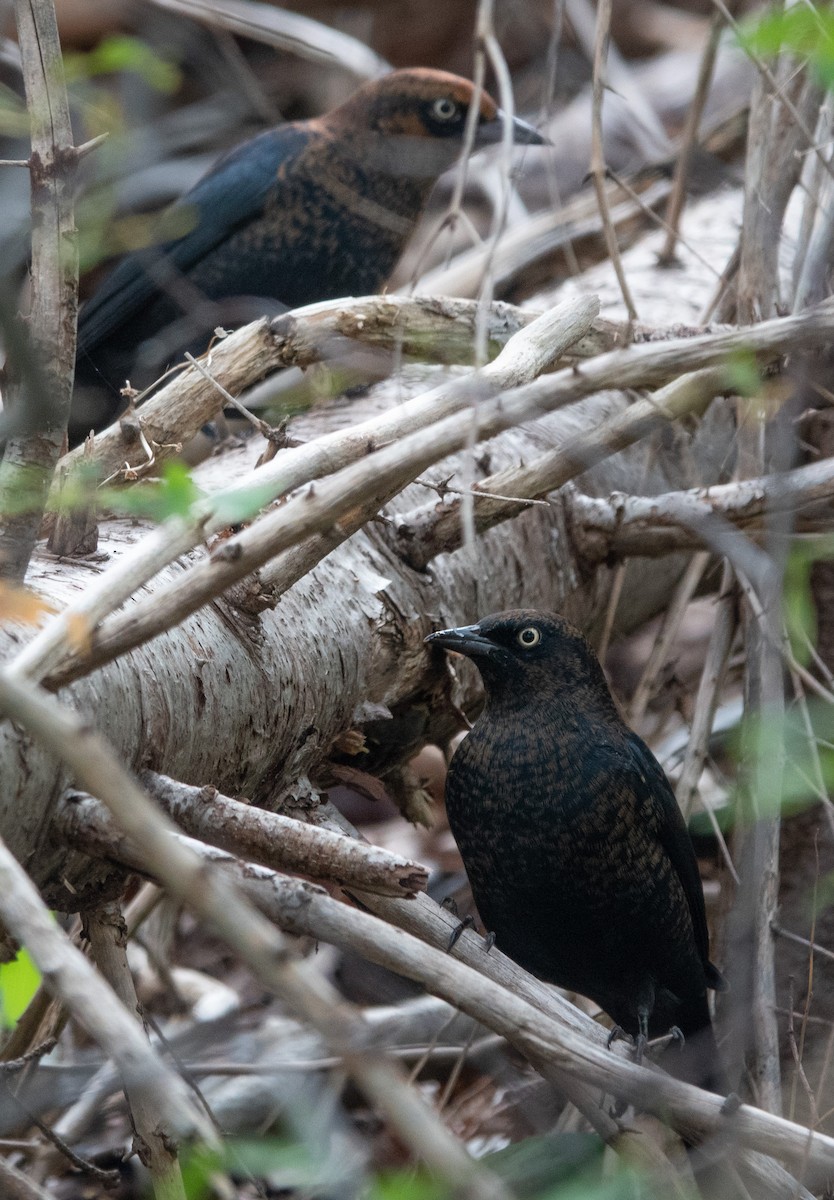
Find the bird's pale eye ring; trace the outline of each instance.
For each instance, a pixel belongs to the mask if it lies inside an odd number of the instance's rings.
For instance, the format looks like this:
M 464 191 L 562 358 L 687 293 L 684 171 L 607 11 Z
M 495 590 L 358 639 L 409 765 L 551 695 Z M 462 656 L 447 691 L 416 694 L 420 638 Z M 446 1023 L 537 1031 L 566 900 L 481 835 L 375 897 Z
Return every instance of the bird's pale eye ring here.
M 438 120 L 446 122 L 454 120 L 458 115 L 459 110 L 458 106 L 454 101 L 447 97 L 442 97 L 435 100 L 432 105 L 432 114 Z
M 525 649 L 530 649 L 538 645 L 541 640 L 541 634 L 540 630 L 533 626 L 523 628 L 518 634 L 517 639 L 518 643 Z

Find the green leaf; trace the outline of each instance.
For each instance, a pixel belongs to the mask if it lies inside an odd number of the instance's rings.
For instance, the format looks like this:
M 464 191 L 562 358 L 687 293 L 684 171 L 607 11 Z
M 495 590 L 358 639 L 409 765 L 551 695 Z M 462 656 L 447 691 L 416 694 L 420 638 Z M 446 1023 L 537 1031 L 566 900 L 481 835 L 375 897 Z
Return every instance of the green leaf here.
M 554 1135 L 532 1136 L 483 1157 L 483 1163 L 501 1177 L 519 1198 L 535 1196 L 581 1174 L 583 1181 L 589 1185 L 600 1176 L 604 1146 L 597 1134 L 565 1133 Z
M 739 34 L 739 41 L 744 49 L 759 57 L 774 57 L 784 50 L 808 60 L 821 80 L 829 86 L 834 74 L 834 12 L 829 6 L 819 7 L 807 4 L 797 4 L 785 9 L 776 8 L 744 23 Z
M 748 350 L 740 349 L 733 352 L 729 357 L 727 364 L 732 387 L 740 396 L 753 397 L 761 391 L 761 378 L 759 368 L 754 354 Z
M 211 1148 L 204 1145 L 188 1146 L 182 1152 L 180 1160 L 184 1189 L 188 1200 L 205 1200 L 210 1195 L 216 1194 L 212 1186 L 213 1177 L 223 1169 L 223 1148 Z
M 273 488 L 266 485 L 250 485 L 236 490 L 228 495 L 217 499 L 216 518 L 225 526 L 239 525 L 251 519 L 273 498 Z
M 103 39 L 91 50 L 83 54 L 69 53 L 64 56 L 66 81 L 87 80 L 100 75 L 129 72 L 139 75 L 151 88 L 164 93 L 172 93 L 180 86 L 181 73 L 174 63 L 162 57 L 147 43 L 138 38 L 122 35 L 115 35 Z
M 810 575 L 814 557 L 812 548 L 802 543 L 793 543 L 785 566 L 784 587 L 784 614 L 789 639 L 794 657 L 805 666 L 810 656 L 810 646 L 816 641 L 816 615 L 811 588 Z
M 22 949 L 13 962 L 0 964 L 0 1022 L 4 1028 L 13 1028 L 29 1004 L 41 982 L 40 973 L 26 950 Z
M 372 1181 L 367 1193 L 367 1200 L 442 1200 L 450 1194 L 438 1181 L 431 1178 L 424 1170 L 381 1171 Z
M 178 460 L 170 460 L 163 465 L 161 481 L 144 483 L 125 489 L 100 489 L 100 502 L 115 510 L 129 515 L 140 516 L 160 522 L 174 516 L 189 517 L 196 502 L 204 498 L 204 493 L 194 484 L 187 466 Z
M 784 584 L 784 614 L 792 650 L 795 658 L 804 665 L 810 657 L 809 642 L 812 646 L 816 640 L 816 611 L 811 588 L 811 570 L 815 562 L 831 559 L 834 554 L 834 538 L 826 537 L 805 541 L 794 541 L 786 564 Z

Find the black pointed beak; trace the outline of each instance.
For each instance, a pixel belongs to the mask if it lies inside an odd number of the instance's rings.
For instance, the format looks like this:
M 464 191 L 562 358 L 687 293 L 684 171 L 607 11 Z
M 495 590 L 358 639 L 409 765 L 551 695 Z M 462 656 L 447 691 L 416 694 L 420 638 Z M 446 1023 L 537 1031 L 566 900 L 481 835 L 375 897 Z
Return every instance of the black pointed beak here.
M 494 119 L 487 122 L 483 122 L 478 125 L 475 142 L 478 146 L 501 143 L 502 139 L 506 115 L 499 109 Z M 515 116 L 512 121 L 513 141 L 516 144 L 545 145 L 550 144 L 548 140 L 527 122 Z
M 489 658 L 494 657 L 500 653 L 500 648 L 489 639 L 481 635 L 478 624 L 438 631 L 424 638 L 425 643 L 438 646 L 472 658 L 484 657 Z

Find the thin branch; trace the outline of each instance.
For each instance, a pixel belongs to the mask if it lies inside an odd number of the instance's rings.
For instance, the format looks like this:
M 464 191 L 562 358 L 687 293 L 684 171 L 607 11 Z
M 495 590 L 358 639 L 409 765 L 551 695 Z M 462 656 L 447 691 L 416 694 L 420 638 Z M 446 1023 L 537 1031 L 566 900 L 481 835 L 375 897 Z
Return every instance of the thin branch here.
M 692 523 L 700 516 L 715 514 L 744 529 L 760 529 L 765 512 L 793 511 L 834 498 L 834 459 L 824 459 L 792 470 L 724 484 L 647 496 L 613 494 L 609 497 L 594 497 L 572 490 L 569 502 L 573 529 L 589 561 L 601 561 L 610 556 L 659 556 L 701 543 Z
M 707 552 L 701 551 L 692 557 L 676 588 L 673 596 L 664 614 L 662 626 L 627 708 L 626 715 L 629 724 L 638 725 L 644 715 L 659 675 L 667 659 L 678 633 L 681 621 L 712 556 Z
M 33 884 L 4 843 L 0 842 L 0 918 L 12 934 L 26 946 L 53 994 L 61 999 L 74 1018 L 118 1065 L 126 1084 L 143 1081 L 145 1086 L 153 1086 L 157 1093 L 159 1114 L 178 1132 L 199 1132 L 206 1138 L 210 1132 L 178 1078 L 154 1054 L 136 1023 L 86 958 L 56 925 Z M 6 712 L 5 699 L 0 699 L 0 704 Z
M 676 797 L 685 817 L 689 815 L 707 757 L 710 736 L 737 623 L 737 598 L 733 587 L 729 567 L 724 567 L 710 639 L 699 682 L 685 755 L 676 789 Z
M 602 126 L 602 106 L 604 83 L 605 61 L 610 30 L 612 0 L 597 0 L 597 21 L 594 52 L 593 71 L 592 128 L 590 171 L 594 184 L 608 251 L 630 320 L 636 323 L 638 315 L 625 275 L 616 234 L 611 217 L 605 185 L 606 173 Z
M 125 1092 L 135 1133 L 134 1149 L 150 1173 L 155 1200 L 185 1200 L 185 1190 L 176 1152 L 176 1143 L 171 1128 L 166 1128 L 160 1109 L 155 1087 L 147 1080 L 134 1079 L 125 1083 Z M 85 926 L 94 962 L 128 1012 L 133 1014 L 140 1029 L 144 1029 L 132 975 L 126 953 L 126 929 L 119 905 L 111 902 L 87 916 Z
M 31 684 L 21 684 L 0 671 L 0 709 L 27 728 L 70 765 L 80 783 L 107 803 L 122 828 L 139 850 L 146 869 L 159 878 L 172 895 L 186 903 L 241 955 L 264 984 L 281 996 L 295 1014 L 318 1030 L 337 1054 L 343 1055 L 356 1082 L 401 1138 L 447 1184 L 478 1200 L 507 1200 L 504 1185 L 474 1161 L 407 1083 L 399 1068 L 368 1048 L 367 1028 L 359 1015 L 345 1004 L 327 981 L 301 973 L 283 936 L 240 896 L 240 892 L 214 871 L 207 872 L 200 858 L 175 838 L 175 829 L 137 784 L 108 743 L 86 725 L 83 719 Z M 148 1047 L 134 1021 L 122 1010 L 133 1043 L 138 1039 L 146 1056 Z M 40 910 L 46 911 L 20 867 L 11 860 Z M 10 916 L 10 899 L 0 887 L 0 916 Z M 18 906 L 7 924 L 18 934 L 22 920 Z M 94 1002 L 86 1008 L 87 1025 L 93 1012 L 100 1018 L 99 1005 Z M 99 989 L 105 989 L 90 964 L 84 964 Z M 27 929 L 27 942 L 39 966 L 43 967 Z M 112 1054 L 124 1061 L 124 1048 Z M 73 997 L 61 991 L 69 1006 Z
M 390 65 L 364 42 L 332 26 L 303 15 L 252 0 L 151 0 L 157 7 L 192 19 L 213 28 L 220 28 L 245 38 L 275 47 L 306 60 L 338 67 L 363 79 L 374 79 L 390 70 Z
M 270 812 L 221 794 L 211 787 L 199 788 L 189 786 L 147 770 L 140 778 L 150 793 L 172 820 L 185 832 L 194 837 L 244 858 L 278 870 L 296 872 L 319 879 L 331 880 L 379 894 L 405 898 L 425 888 L 429 873 L 421 865 L 386 851 L 276 813 Z M 78 792 L 65 794 L 66 818 L 80 829 L 100 805 L 97 801 Z
M 68 636 L 73 628 L 92 627 L 171 560 L 204 541 L 206 534 L 229 525 L 228 503 L 257 487 L 266 501 L 330 473 L 346 469 L 368 484 L 368 499 L 375 498 L 377 512 L 385 483 L 376 472 L 377 454 L 399 462 L 398 446 L 421 447 L 430 429 L 443 428 L 454 435 L 449 444 L 459 449 L 465 437 L 458 414 L 467 407 L 475 394 L 485 405 L 487 397 L 534 378 L 588 330 L 598 311 L 598 299 L 591 297 L 558 306 L 515 334 L 497 359 L 472 378 L 453 381 L 398 406 L 389 414 L 380 414 L 346 431 L 325 435 L 259 468 L 254 478 L 217 494 L 205 503 L 196 505 L 190 518 L 173 517 L 91 587 L 78 605 L 66 610 L 25 648 L 10 668 L 15 672 L 41 675 L 67 655 Z M 396 466 L 392 474 L 392 494 L 443 453 L 415 460 L 413 468 Z M 337 504 L 338 510 L 306 533 L 329 528 L 341 517 L 344 525 L 345 505 Z M 309 495 L 289 499 L 280 511 L 288 511 L 300 499 L 309 519 Z M 331 481 L 325 479 L 316 484 L 316 496 L 322 498 Z M 285 547 L 276 546 L 264 555 L 263 562 Z M 290 537 L 290 545 L 303 540 L 306 535 Z
M 17 29 L 31 129 L 30 181 L 32 216 L 31 311 L 27 319 L 29 346 L 25 353 L 37 360 L 37 372 L 28 372 L 17 362 L 17 377 L 6 401 L 17 426 L 5 446 L 0 472 L 0 574 L 11 580 L 22 580 L 34 547 L 55 468 L 63 448 L 69 415 L 74 373 L 78 269 L 73 203 L 76 158 L 53 0 L 16 0 Z
M 676 261 L 675 249 L 679 234 L 680 219 L 685 201 L 690 166 L 697 141 L 702 117 L 711 86 L 718 49 L 724 24 L 722 15 L 716 11 L 712 17 L 707 43 L 702 54 L 694 93 L 687 112 L 669 200 L 666 211 L 667 237 L 658 256 L 660 266 L 673 266 Z
M 560 1089 L 581 1082 L 612 1091 L 667 1120 L 687 1138 L 699 1141 L 721 1131 L 727 1119 L 722 1098 L 631 1062 L 626 1049 L 607 1050 L 607 1031 L 495 949 L 485 955 L 483 939 L 469 930 L 457 941 L 452 955 L 445 949 L 457 919 L 423 895 L 409 902 L 362 894 L 362 904 L 417 936 L 407 936 L 369 913 L 346 907 L 313 885 L 282 877 L 264 868 L 242 864 L 222 852 L 194 846 L 226 878 L 233 879 L 254 905 L 287 931 L 347 948 L 423 983 L 433 993 L 466 1012 L 516 1045 Z M 796 1163 L 803 1161 L 809 1144 L 814 1168 L 824 1173 L 834 1170 L 834 1140 L 744 1104 L 733 1111 L 732 1130 L 739 1143 Z M 589 1119 L 626 1154 L 635 1153 L 647 1168 L 661 1165 L 656 1153 L 639 1133 L 635 1138 L 603 1112 L 591 1090 L 578 1094 Z M 109 855 L 113 843 L 105 822 L 90 831 L 89 849 Z M 123 843 L 127 864 L 138 866 L 142 857 L 134 844 Z M 156 862 L 153 873 L 162 875 Z

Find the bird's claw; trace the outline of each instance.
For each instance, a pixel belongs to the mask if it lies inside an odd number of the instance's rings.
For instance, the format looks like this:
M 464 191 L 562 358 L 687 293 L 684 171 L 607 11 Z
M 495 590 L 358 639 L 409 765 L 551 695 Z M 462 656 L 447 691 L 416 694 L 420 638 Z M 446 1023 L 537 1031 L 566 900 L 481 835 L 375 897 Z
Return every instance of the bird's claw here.
M 447 953 L 452 950 L 464 931 L 468 928 L 474 927 L 474 920 L 470 915 L 461 920 L 452 932 L 450 936 L 447 948 Z
M 485 952 L 488 954 L 496 943 L 496 935 L 494 931 L 488 931 L 485 935 Z
M 606 1043 L 606 1048 L 610 1050 L 613 1044 L 619 1040 L 626 1040 L 633 1043 L 631 1035 L 626 1032 L 623 1027 L 618 1024 L 612 1027 L 608 1035 Z
M 648 1047 L 653 1051 L 661 1051 L 675 1043 L 679 1049 L 683 1049 L 686 1042 L 686 1038 L 679 1026 L 674 1025 L 670 1027 L 667 1033 L 648 1042 Z

